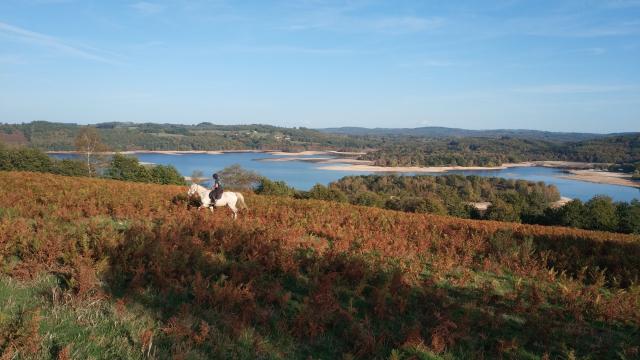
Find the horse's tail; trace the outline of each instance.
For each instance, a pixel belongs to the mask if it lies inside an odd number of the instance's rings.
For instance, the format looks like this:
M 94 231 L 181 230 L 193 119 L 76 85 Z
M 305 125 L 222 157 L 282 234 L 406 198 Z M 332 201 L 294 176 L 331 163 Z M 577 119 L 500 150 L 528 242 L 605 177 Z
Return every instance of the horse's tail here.
M 248 207 L 245 202 L 244 199 L 243 195 L 240 193 L 236 192 L 235 194 L 236 194 L 238 201 L 239 207 L 246 209 L 248 209 Z

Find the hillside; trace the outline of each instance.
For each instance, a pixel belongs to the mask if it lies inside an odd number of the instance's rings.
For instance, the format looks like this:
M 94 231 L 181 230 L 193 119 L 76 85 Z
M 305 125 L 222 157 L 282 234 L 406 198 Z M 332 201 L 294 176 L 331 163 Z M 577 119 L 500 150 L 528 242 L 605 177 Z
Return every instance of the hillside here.
M 0 172 L 0 353 L 7 358 L 146 358 L 267 358 L 271 359 L 400 358 L 450 359 L 455 358 L 636 358 L 640 352 L 640 237 L 563 228 L 458 219 L 434 215 L 414 214 L 328 202 L 252 195 L 246 198 L 250 209 L 233 222 L 224 210 L 200 211 L 187 207 L 186 188 L 21 172 Z
M 373 161 L 375 165 L 386 166 L 498 166 L 504 163 L 512 163 L 526 161 L 545 161 L 552 160 L 597 163 L 640 164 L 640 133 L 631 133 L 626 135 L 620 135 L 582 141 L 558 143 L 540 140 L 513 138 L 481 138 L 471 137 L 452 139 L 407 138 L 401 141 L 390 141 L 375 151 L 370 152 L 360 158 Z M 632 165 L 629 173 L 636 169 Z
M 585 133 L 571 132 L 557 132 L 530 130 L 510 129 L 482 130 L 473 130 L 442 127 L 395 128 L 374 128 L 352 127 L 341 127 L 337 128 L 331 128 L 317 129 L 326 133 L 363 136 L 403 136 L 439 138 L 474 137 L 494 138 L 509 137 L 525 139 L 530 139 L 554 141 L 579 141 L 599 138 L 607 136 L 606 134 Z
M 217 125 L 209 123 L 201 123 L 196 125 L 114 122 L 94 124 L 103 141 L 109 148 L 116 151 L 133 150 L 217 150 L 262 149 L 296 150 L 309 149 L 356 149 L 366 147 L 366 143 L 362 140 L 344 135 L 335 135 L 304 128 L 288 128 L 257 124 L 249 125 Z M 74 139 L 82 126 L 71 123 L 57 123 L 42 121 L 35 121 L 30 123 L 20 124 L 0 124 L 0 143 L 26 145 L 47 151 L 66 151 L 75 149 Z

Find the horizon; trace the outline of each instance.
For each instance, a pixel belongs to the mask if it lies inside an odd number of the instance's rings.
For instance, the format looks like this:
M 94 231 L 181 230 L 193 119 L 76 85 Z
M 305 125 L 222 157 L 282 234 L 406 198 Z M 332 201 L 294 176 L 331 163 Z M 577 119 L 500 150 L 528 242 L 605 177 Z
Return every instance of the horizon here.
M 318 129 L 339 127 L 400 128 L 439 127 L 474 130 L 526 130 L 607 134 L 638 131 L 640 116 L 640 1 L 631 0 L 583 1 L 495 1 L 479 5 L 472 2 L 444 4 L 436 2 L 408 1 L 390 2 L 370 0 L 338 1 L 327 0 L 232 3 L 227 1 L 150 1 L 10 0 L 0 4 L 0 123 L 52 122 L 86 124 L 113 122 L 192 124 L 207 122 L 222 125 L 257 124 Z
M 270 126 L 291 129 L 327 130 L 332 129 L 345 129 L 350 128 L 372 130 L 410 130 L 428 128 L 435 128 L 455 130 L 486 132 L 493 131 L 527 131 L 556 133 L 565 133 L 606 135 L 629 134 L 640 134 L 640 131 L 634 130 L 615 132 L 592 132 L 543 130 L 526 128 L 462 128 L 442 126 L 435 126 L 399 127 L 377 127 L 355 126 L 320 127 L 290 126 L 269 124 L 267 123 L 236 123 L 224 124 L 205 121 L 196 123 L 148 122 L 122 121 L 111 121 L 88 123 L 70 122 L 60 121 L 34 120 L 27 122 L 4 122 L 0 121 L 0 125 L 24 125 L 36 122 L 43 122 L 55 124 L 59 124 L 83 126 L 94 126 L 111 123 L 139 125 L 146 124 L 169 125 L 194 126 L 205 124 L 220 126 Z

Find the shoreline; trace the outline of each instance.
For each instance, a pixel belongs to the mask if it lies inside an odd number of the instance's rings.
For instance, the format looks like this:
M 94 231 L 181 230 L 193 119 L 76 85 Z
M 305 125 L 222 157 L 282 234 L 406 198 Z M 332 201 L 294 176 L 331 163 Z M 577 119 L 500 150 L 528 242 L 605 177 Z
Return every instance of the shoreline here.
M 631 175 L 619 173 L 594 170 L 569 170 L 567 175 L 557 176 L 560 178 L 572 180 L 576 180 L 594 183 L 613 185 L 640 188 L 640 182 L 631 180 Z
M 266 150 L 244 149 L 233 149 L 229 150 L 135 150 L 98 152 L 95 154 L 108 155 L 112 155 L 117 153 L 124 154 L 154 154 L 175 155 L 198 154 L 220 155 L 230 153 L 266 153 L 278 156 L 298 156 L 321 155 L 326 155 L 351 156 L 364 154 L 362 153 L 353 153 L 333 151 L 320 151 L 308 150 L 296 152 L 286 152 L 279 150 Z M 57 151 L 44 151 L 48 154 L 84 154 L 80 151 L 70 150 L 61 150 Z
M 381 173 L 428 173 L 439 174 L 454 171 L 493 171 L 519 167 L 536 167 L 534 166 L 565 169 L 568 174 L 556 176 L 560 178 L 602 184 L 640 188 L 640 182 L 631 180 L 631 175 L 592 169 L 597 164 L 565 161 L 534 161 L 515 163 L 506 163 L 495 167 L 483 166 L 429 166 L 425 167 L 415 166 L 401 166 L 397 167 L 372 165 L 373 161 L 356 159 L 352 157 L 333 158 L 329 157 L 300 157 L 304 156 L 324 155 L 343 156 L 354 156 L 362 153 L 310 150 L 295 152 L 285 152 L 278 150 L 188 150 L 184 151 L 174 150 L 128 150 L 130 151 L 115 152 L 111 151 L 98 153 L 104 155 L 111 155 L 116 153 L 127 154 L 160 154 L 177 156 L 192 154 L 198 154 L 221 155 L 231 153 L 263 153 L 281 157 L 262 159 L 256 159 L 257 161 L 276 162 L 301 161 L 326 165 L 316 167 L 320 170 L 335 171 Z M 47 151 L 46 154 L 82 154 L 77 151 Z
M 412 173 L 440 173 L 458 170 L 470 170 L 503 170 L 516 167 L 528 167 L 537 166 L 531 162 L 524 162 L 522 163 L 508 163 L 495 167 L 490 167 L 474 166 L 470 167 L 456 166 L 441 166 L 419 167 L 414 166 L 394 167 L 387 167 L 362 164 L 340 165 L 334 165 L 322 166 L 318 168 L 322 170 L 337 171 L 352 171 L 375 172 L 389 172 Z

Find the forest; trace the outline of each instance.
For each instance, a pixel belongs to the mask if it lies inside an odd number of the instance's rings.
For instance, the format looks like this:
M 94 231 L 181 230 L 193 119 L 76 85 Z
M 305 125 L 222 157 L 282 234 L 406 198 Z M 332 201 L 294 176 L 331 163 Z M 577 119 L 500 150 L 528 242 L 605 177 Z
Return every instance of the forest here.
M 608 135 L 538 132 L 518 130 L 476 131 L 440 128 L 412 129 L 395 129 L 375 131 L 344 131 L 340 133 L 304 128 L 286 128 L 267 125 L 216 125 L 208 122 L 192 125 L 110 122 L 98 124 L 94 126 L 107 149 L 114 151 L 137 150 L 237 150 L 246 149 L 295 151 L 310 150 L 366 151 L 359 159 L 374 161 L 374 165 L 385 166 L 499 166 L 505 163 L 528 161 L 556 160 L 595 163 L 600 167 L 615 171 L 634 173 L 640 178 L 640 133 L 614 134 Z M 47 151 L 77 150 L 73 141 L 83 125 L 36 121 L 24 124 L 0 124 L 0 141 L 13 145 L 25 145 Z
M 0 142 L 0 171 L 23 171 L 47 173 L 69 176 L 96 176 L 118 180 L 164 184 L 171 184 L 182 185 L 186 184 L 183 176 L 172 165 L 157 165 L 149 166 L 141 165 L 137 158 L 120 154 L 116 154 L 112 156 L 95 159 L 89 165 L 82 161 L 69 159 L 59 160 L 52 158 L 41 150 L 25 147 L 5 147 Z
M 24 172 L 0 172 L 0 354 L 6 358 L 115 358 L 325 359 L 330 358 L 362 359 L 611 358 L 638 358 L 640 346 L 640 287 L 640 237 L 630 235 L 399 212 L 342 203 L 271 196 L 247 195 L 249 209 L 234 222 L 225 210 L 200 211 L 189 206 L 185 186 L 159 185 Z
M 514 163 L 526 161 L 545 161 L 554 160 L 610 164 L 618 164 L 613 166 L 612 170 L 620 169 L 629 172 L 640 171 L 640 134 L 630 134 L 628 135 L 612 136 L 576 142 L 553 142 L 542 140 L 523 139 L 507 137 L 499 138 L 457 138 L 443 139 L 421 138 L 403 138 L 402 141 L 388 142 L 375 151 L 369 152 L 360 158 L 374 161 L 374 165 L 385 166 L 499 166 L 505 163 Z
M 455 175 L 425 176 L 369 175 L 347 176 L 326 186 L 318 184 L 308 191 L 296 191 L 283 182 L 278 182 L 262 179 L 255 191 L 260 194 L 295 197 L 301 199 L 317 199 L 417 213 L 425 213 L 454 216 L 462 218 L 492 220 L 543 225 L 557 225 L 585 229 L 640 234 L 640 201 L 616 202 L 605 196 L 596 196 L 584 203 L 576 199 L 562 205 L 557 203 L 560 198 L 560 194 L 555 186 L 521 180 Z M 486 205 L 486 209 L 479 209 L 477 205 Z
M 285 128 L 266 125 L 216 125 L 209 123 L 202 123 L 195 125 L 181 125 L 146 123 L 142 124 L 115 122 L 95 124 L 95 127 L 107 148 L 113 151 L 140 150 L 207 150 L 272 149 L 293 151 L 311 149 L 362 149 L 371 145 L 371 141 L 365 138 L 323 133 L 315 130 L 303 128 Z M 74 140 L 82 126 L 74 124 L 35 121 L 27 124 L 0 124 L 0 140 L 15 145 L 26 145 L 46 151 L 64 151 L 75 150 Z

